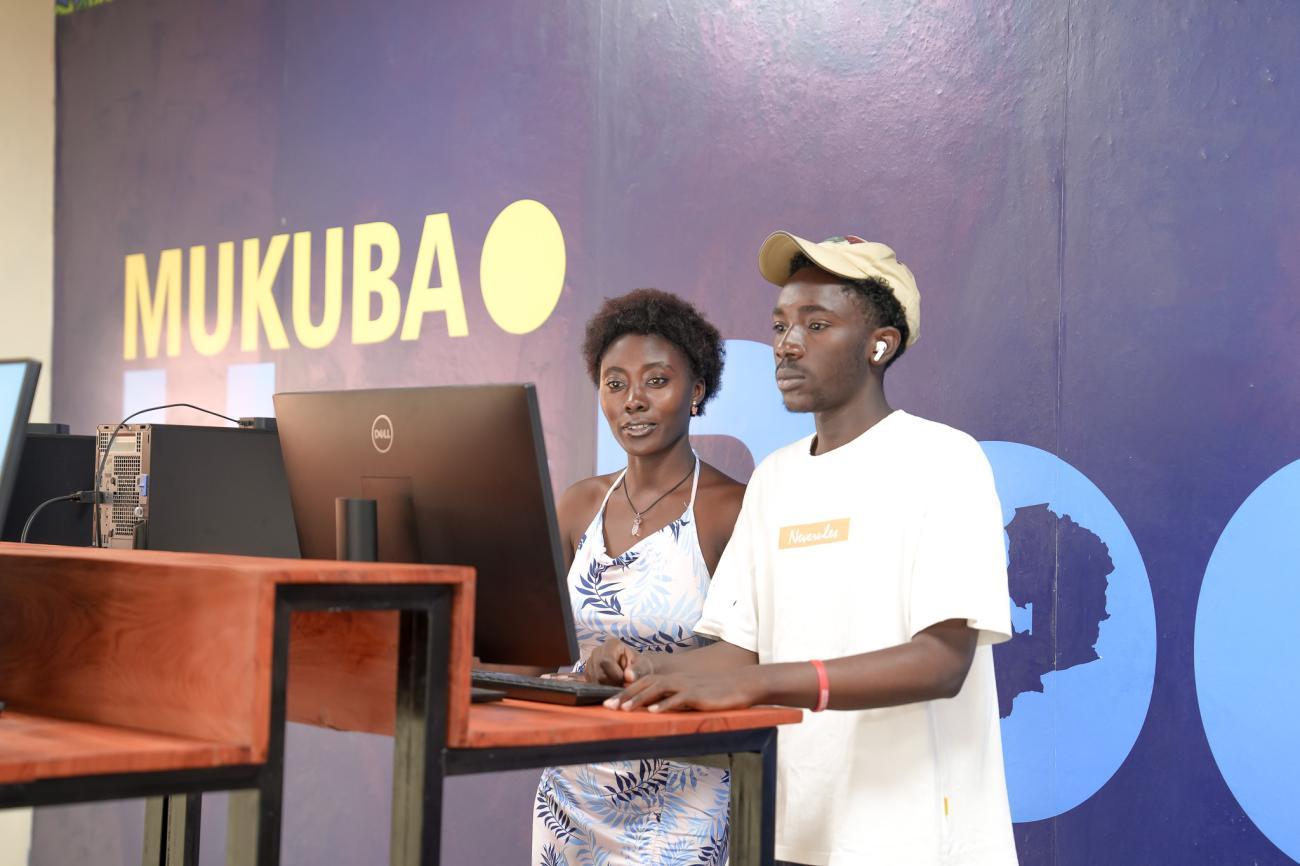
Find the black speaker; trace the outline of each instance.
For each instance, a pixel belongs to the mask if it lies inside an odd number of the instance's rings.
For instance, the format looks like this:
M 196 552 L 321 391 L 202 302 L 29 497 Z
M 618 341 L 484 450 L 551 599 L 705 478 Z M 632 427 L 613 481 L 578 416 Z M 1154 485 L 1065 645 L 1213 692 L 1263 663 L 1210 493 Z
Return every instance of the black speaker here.
M 94 473 L 95 441 L 94 436 L 27 432 L 15 485 L 0 537 L 5 541 L 18 541 L 24 524 L 35 508 L 49 499 L 83 490 L 90 490 Z M 27 542 L 88 547 L 91 543 L 93 508 L 90 503 L 55 502 L 43 509 L 33 522 Z

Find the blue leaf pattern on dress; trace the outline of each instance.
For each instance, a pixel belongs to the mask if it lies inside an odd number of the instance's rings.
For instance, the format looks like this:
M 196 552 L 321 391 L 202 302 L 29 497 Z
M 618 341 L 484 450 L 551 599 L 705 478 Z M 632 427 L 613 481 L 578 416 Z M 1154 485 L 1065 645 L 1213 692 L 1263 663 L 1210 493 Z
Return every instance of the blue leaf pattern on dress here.
M 723 770 L 659 759 L 546 769 L 542 776 L 535 803 L 533 861 L 540 866 L 718 866 L 726 862 L 728 845 L 729 774 Z M 710 643 L 692 633 L 701 612 L 710 577 L 698 545 L 692 500 L 685 513 L 660 530 L 641 539 L 618 557 L 608 557 L 604 544 L 603 506 L 580 538 L 568 577 L 577 635 L 583 656 L 612 636 L 643 652 L 676 652 Z
M 536 798 L 536 814 L 556 838 L 561 841 L 566 841 L 574 835 L 576 829 L 571 820 L 556 800 L 553 786 L 539 786 Z
M 679 540 L 681 529 L 690 523 L 690 522 L 684 514 L 681 518 L 672 522 L 669 527 L 675 542 Z
M 618 595 L 621 587 L 617 582 L 605 582 L 604 577 L 607 572 L 626 568 L 636 562 L 639 556 L 634 550 L 629 550 L 616 559 L 603 563 L 596 559 L 592 560 L 586 574 L 574 588 L 581 599 L 580 608 L 593 607 L 597 610 L 619 616 L 623 614 Z
M 561 854 L 557 852 L 553 845 L 549 844 L 544 847 L 539 866 L 569 866 L 567 859 Z

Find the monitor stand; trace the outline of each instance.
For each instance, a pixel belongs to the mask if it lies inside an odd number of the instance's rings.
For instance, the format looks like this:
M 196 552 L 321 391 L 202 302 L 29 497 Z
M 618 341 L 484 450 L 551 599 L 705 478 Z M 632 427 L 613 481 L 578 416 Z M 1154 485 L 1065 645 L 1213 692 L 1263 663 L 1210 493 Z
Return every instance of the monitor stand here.
M 335 499 L 336 531 L 336 560 L 344 561 L 378 562 L 377 502 L 373 499 L 365 499 L 340 497 Z

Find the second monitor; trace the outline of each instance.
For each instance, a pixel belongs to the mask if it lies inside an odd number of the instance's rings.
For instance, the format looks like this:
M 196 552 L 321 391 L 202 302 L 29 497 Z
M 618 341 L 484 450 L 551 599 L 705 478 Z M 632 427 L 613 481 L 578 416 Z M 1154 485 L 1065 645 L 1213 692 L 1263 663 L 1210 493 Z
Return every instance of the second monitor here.
M 535 389 L 532 385 L 485 385 L 277 394 L 274 398 L 281 443 L 302 555 L 306 558 L 333 559 L 336 553 L 335 498 L 346 497 L 377 501 L 379 561 L 472 565 L 477 569 L 474 651 L 481 661 L 562 667 L 578 659 Z

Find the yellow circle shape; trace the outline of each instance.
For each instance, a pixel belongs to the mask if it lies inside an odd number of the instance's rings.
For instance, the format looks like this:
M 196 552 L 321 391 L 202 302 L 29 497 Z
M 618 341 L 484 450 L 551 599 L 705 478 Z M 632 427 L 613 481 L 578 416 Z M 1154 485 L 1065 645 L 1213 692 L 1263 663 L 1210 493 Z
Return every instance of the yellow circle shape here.
M 526 334 L 540 327 L 553 312 L 562 290 L 566 267 L 566 254 L 563 233 L 553 213 L 540 202 L 528 199 L 513 202 L 497 216 L 484 239 L 480 265 L 480 286 L 487 310 L 498 326 L 508 333 Z

